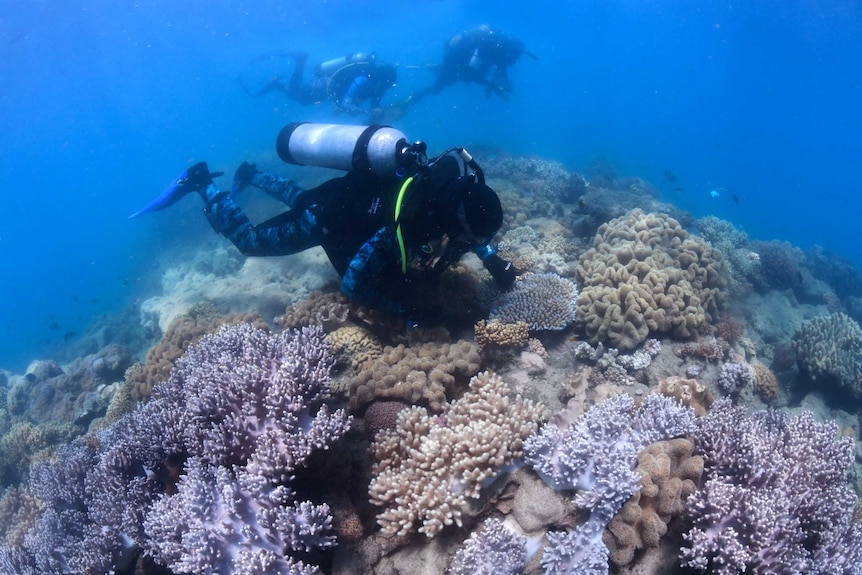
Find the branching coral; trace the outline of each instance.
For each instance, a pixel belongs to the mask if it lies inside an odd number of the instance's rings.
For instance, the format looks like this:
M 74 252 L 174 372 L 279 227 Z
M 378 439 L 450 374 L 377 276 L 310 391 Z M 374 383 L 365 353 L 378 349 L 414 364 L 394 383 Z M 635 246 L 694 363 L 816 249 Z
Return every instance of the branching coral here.
M 22 546 L 29 556 L 27 563 L 41 573 L 78 572 L 111 572 L 124 568 L 129 558 L 143 552 L 177 572 L 283 573 L 305 575 L 316 570 L 295 557 L 295 553 L 333 545 L 327 507 L 298 499 L 291 483 L 294 472 L 314 451 L 324 449 L 346 432 L 349 420 L 341 410 L 331 414 L 322 401 L 328 390 L 331 359 L 319 328 L 273 335 L 243 323 L 203 337 L 178 362 L 167 381 L 154 389 L 154 398 L 118 422 L 63 449 L 57 462 L 39 465 L 31 482 L 34 492 L 48 507 Z
M 402 410 L 398 415 L 395 429 L 380 431 L 371 447 L 374 459 L 373 476 L 369 489 L 372 504 L 386 508 L 377 516 L 384 533 L 404 535 L 413 531 L 418 520 L 423 524 L 417 530 L 430 538 L 450 524 L 460 525 L 468 500 L 478 498 L 483 487 L 508 465 L 522 456 L 523 441 L 536 430 L 541 408 L 519 396 L 510 400 L 508 386 L 495 374 L 484 372 L 471 379 L 468 392 L 458 400 L 445 406 L 444 413 L 439 417 L 429 414 L 425 408 L 413 407 Z
M 575 303 L 578 297 L 577 286 L 569 280 L 553 273 L 536 273 L 528 275 L 516 282 L 512 288 L 500 294 L 491 305 L 490 319 L 506 323 L 526 322 L 530 330 L 562 330 L 575 320 Z
M 857 575 L 862 572 L 862 524 L 851 522 L 856 499 L 845 478 L 847 470 L 853 459 L 853 441 L 838 437 L 835 423 L 817 424 L 809 411 L 790 418 L 781 411 L 747 412 L 724 399 L 717 402 L 706 416 L 698 420 L 697 451 L 704 456 L 706 483 L 688 501 L 693 527 L 684 535 L 689 545 L 682 553 L 684 566 L 719 575 L 791 573 Z

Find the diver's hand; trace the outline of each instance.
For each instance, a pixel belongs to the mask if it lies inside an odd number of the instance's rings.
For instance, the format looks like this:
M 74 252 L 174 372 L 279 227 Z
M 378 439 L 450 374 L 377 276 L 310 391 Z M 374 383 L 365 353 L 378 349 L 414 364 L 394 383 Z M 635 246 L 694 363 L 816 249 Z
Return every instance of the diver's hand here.
M 509 289 L 515 282 L 517 271 L 512 263 L 502 258 L 495 254 L 486 257 L 483 261 L 485 267 L 495 280 L 498 286 L 505 290 Z

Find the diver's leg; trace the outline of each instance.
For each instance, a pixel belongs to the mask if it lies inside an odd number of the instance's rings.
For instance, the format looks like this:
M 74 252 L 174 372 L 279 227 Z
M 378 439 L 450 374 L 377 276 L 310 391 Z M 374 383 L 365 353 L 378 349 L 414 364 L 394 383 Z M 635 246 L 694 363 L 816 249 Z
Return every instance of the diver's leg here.
M 201 194 L 205 200 L 205 210 L 208 220 L 215 231 L 225 236 L 245 255 L 260 256 L 287 255 L 297 253 L 318 245 L 320 241 L 320 235 L 317 224 L 316 206 L 312 205 L 303 210 L 291 210 L 258 225 L 253 225 L 243 211 L 233 200 L 228 192 L 222 191 L 214 184 L 210 184 Z
M 283 203 L 290 208 L 294 207 L 297 198 L 305 190 L 290 179 L 263 172 L 257 172 L 251 181 L 251 185 L 255 186 L 277 200 Z

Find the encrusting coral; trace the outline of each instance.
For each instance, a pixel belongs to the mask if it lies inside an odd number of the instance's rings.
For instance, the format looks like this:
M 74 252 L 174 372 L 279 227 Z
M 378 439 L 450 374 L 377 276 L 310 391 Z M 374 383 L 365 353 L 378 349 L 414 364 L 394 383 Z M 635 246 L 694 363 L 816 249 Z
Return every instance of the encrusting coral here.
M 369 492 L 372 504 L 385 508 L 378 515 L 378 522 L 386 535 L 405 535 L 414 531 L 418 522 L 422 522 L 418 530 L 431 539 L 448 525 L 461 524 L 468 500 L 479 498 L 482 489 L 510 464 L 523 455 L 523 441 L 536 431 L 542 408 L 520 397 L 510 398 L 508 387 L 497 374 L 483 372 L 472 378 L 467 392 L 458 400 L 445 406 L 441 416 L 435 416 L 422 407 L 410 407 L 399 412 L 395 429 L 380 431 L 371 447 L 374 463 Z
M 707 326 L 724 301 L 727 283 L 726 272 L 721 254 L 698 238 L 689 235 L 676 220 L 666 215 L 645 213 L 638 209 L 600 226 L 593 247 L 581 255 L 577 274 L 584 283 L 577 304 L 577 321 L 583 326 L 593 342 L 606 341 L 621 349 L 632 349 L 648 337 L 664 333 L 683 338 L 693 337 Z

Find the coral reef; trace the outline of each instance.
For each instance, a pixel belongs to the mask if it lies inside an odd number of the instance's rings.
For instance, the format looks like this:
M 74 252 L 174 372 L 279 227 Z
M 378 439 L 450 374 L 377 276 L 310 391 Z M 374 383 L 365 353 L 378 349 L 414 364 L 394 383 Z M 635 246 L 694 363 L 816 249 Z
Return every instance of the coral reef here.
M 447 571 L 447 575 L 518 575 L 524 567 L 527 557 L 526 538 L 510 529 L 504 522 L 497 519 L 488 519 L 480 530 L 473 533 L 463 546 L 455 555 Z
M 346 326 L 337 329 L 328 334 L 331 352 L 337 363 L 350 365 L 356 372 L 361 371 L 382 355 L 383 349 L 381 345 L 371 332 L 366 329 L 356 326 Z
M 862 397 L 862 331 L 856 321 L 840 312 L 814 318 L 802 324 L 792 338 L 792 343 L 800 370 L 814 381 L 841 388 L 858 398 Z
M 372 401 L 383 398 L 398 399 L 413 404 L 420 403 L 427 406 L 433 411 L 439 411 L 445 403 L 447 391 L 453 391 L 460 383 L 464 383 L 479 371 L 482 361 L 476 345 L 466 341 L 461 341 L 451 344 L 426 343 L 409 347 L 402 345 L 384 348 L 383 355 L 355 377 L 350 386 L 350 404 L 352 410 L 359 411 Z
M 178 316 L 171 321 L 160 341 L 147 352 L 146 360 L 141 369 L 130 373 L 132 388 L 131 393 L 134 400 L 138 401 L 149 398 L 154 385 L 167 379 L 175 365 L 177 359 L 183 355 L 201 336 L 215 332 L 223 325 L 231 325 L 239 323 L 252 323 L 261 328 L 265 328 L 265 324 L 258 314 L 232 314 L 225 316 L 219 315 L 212 304 L 199 303 L 192 306 L 188 312 Z
M 112 425 L 60 448 L 56 461 L 36 465 L 30 486 L 47 508 L 10 561 L 23 562 L 40 573 L 120 571 L 141 552 L 177 572 L 212 573 L 275 572 L 306 575 L 316 571 L 295 555 L 333 545 L 328 507 L 299 499 L 292 484 L 294 473 L 313 452 L 326 448 L 346 432 L 350 419 L 341 411 L 332 413 L 321 403 L 328 390 L 331 359 L 319 328 L 273 335 L 247 324 L 237 324 L 204 336 L 180 358 L 167 381 L 156 386 L 153 399 Z
M 660 539 L 667 531 L 670 522 L 683 516 L 686 510 L 686 498 L 696 491 L 703 469 L 703 458 L 693 454 L 694 442 L 684 437 L 668 441 L 661 441 L 648 446 L 638 454 L 638 464 L 635 471 L 641 478 L 641 488 L 623 506 L 609 524 L 603 535 L 603 540 L 608 548 L 610 560 L 617 565 L 631 564 L 638 550 L 657 547 Z
M 601 226 L 595 238 L 593 247 L 582 255 L 578 267 L 578 276 L 583 280 L 583 288 L 577 303 L 577 319 L 593 342 L 606 341 L 621 349 L 631 349 L 652 335 L 667 333 L 682 338 L 689 338 L 704 330 L 724 302 L 727 282 L 722 255 L 696 237 L 690 237 L 677 221 L 665 215 L 644 213 L 640 210 L 634 210 L 626 215 Z
M 752 249 L 759 255 L 760 271 L 768 286 L 773 289 L 792 289 L 798 287 L 802 281 L 802 275 L 800 263 L 804 263 L 804 257 L 800 251 L 788 243 L 774 240 L 770 242 L 754 241 L 751 245 Z
M 767 403 L 774 400 L 779 395 L 779 385 L 777 377 L 768 367 L 758 364 L 753 365 L 755 389 L 760 397 Z
M 591 375 L 591 380 L 595 382 L 599 381 L 617 385 L 633 385 L 637 381 L 633 375 L 642 370 L 646 369 L 661 350 L 661 345 L 658 340 L 652 339 L 646 341 L 637 351 L 625 355 L 615 348 L 605 348 L 601 342 L 597 343 L 595 347 L 586 342 L 580 342 L 574 349 L 575 358 L 580 361 L 586 361 L 595 365 L 596 369 Z
M 705 415 L 712 404 L 714 399 L 708 387 L 702 384 L 697 380 L 692 378 L 690 379 L 678 376 L 670 376 L 659 381 L 658 392 L 669 397 L 676 399 L 684 405 L 690 407 L 694 410 L 695 415 L 699 417 Z
M 754 374 L 749 365 L 743 362 L 727 362 L 722 365 L 717 378 L 716 385 L 723 393 L 728 394 L 734 393 L 745 387 L 753 386 L 754 382 Z
M 694 412 L 662 394 L 650 394 L 638 408 L 628 394 L 620 394 L 592 407 L 573 423 L 562 428 L 554 424 L 545 425 L 541 432 L 529 438 L 524 447 L 526 461 L 554 488 L 577 491 L 575 504 L 591 513 L 586 522 L 568 533 L 560 534 L 549 533 L 542 563 L 548 573 L 556 574 L 581 573 L 607 573 L 608 550 L 602 541 L 602 532 L 630 497 L 640 489 L 640 477 L 635 471 L 638 453 L 649 444 L 688 435 L 694 430 Z
M 535 431 L 542 410 L 528 400 L 517 397 L 510 400 L 508 387 L 497 374 L 482 372 L 470 380 L 469 389 L 459 400 L 445 406 L 442 416 L 435 416 L 422 407 L 410 407 L 398 413 L 396 429 L 380 431 L 371 447 L 374 460 L 373 478 L 369 486 L 370 502 L 385 509 L 377 515 L 384 534 L 405 535 L 414 531 L 416 521 L 422 521 L 418 531 L 432 538 L 448 525 L 461 524 L 468 500 L 478 498 L 483 487 L 515 460 L 522 456 L 523 441 Z
M 703 454 L 705 483 L 688 501 L 692 527 L 684 536 L 689 545 L 682 552 L 683 564 L 699 571 L 726 575 L 750 573 L 862 574 L 862 524 L 851 521 L 856 499 L 844 476 L 853 460 L 853 443 L 851 439 L 838 437 L 835 423 L 817 423 L 810 412 L 803 412 L 793 418 L 774 410 L 749 413 L 724 399 L 716 402 L 708 414 L 698 420 L 696 433 L 697 453 Z
M 520 348 L 526 344 L 529 338 L 529 328 L 526 322 L 522 321 L 514 323 L 505 323 L 498 320 L 481 320 L 475 324 L 474 329 L 475 338 L 481 352 L 488 349 Z
M 500 294 L 491 305 L 489 319 L 511 324 L 523 321 L 528 325 L 530 330 L 562 330 L 575 321 L 575 303 L 578 297 L 577 286 L 569 280 L 553 273 L 533 273 L 519 279 L 512 288 Z

